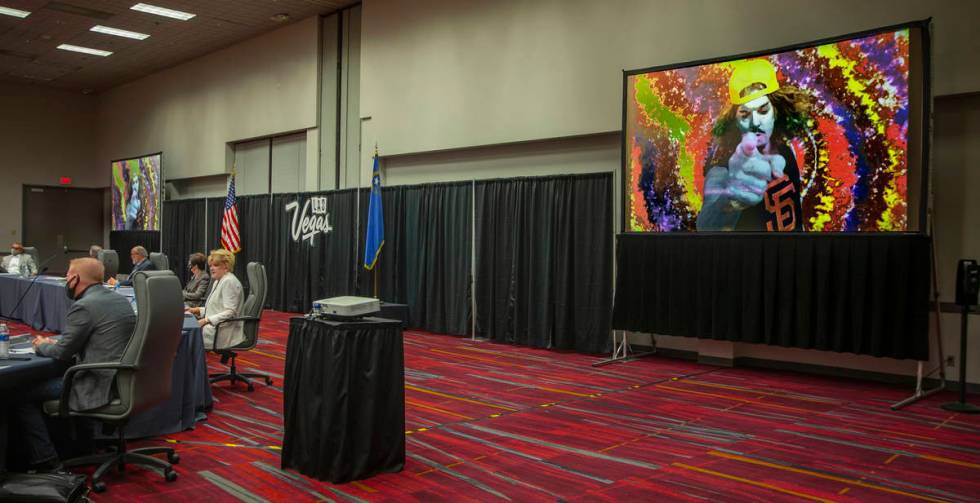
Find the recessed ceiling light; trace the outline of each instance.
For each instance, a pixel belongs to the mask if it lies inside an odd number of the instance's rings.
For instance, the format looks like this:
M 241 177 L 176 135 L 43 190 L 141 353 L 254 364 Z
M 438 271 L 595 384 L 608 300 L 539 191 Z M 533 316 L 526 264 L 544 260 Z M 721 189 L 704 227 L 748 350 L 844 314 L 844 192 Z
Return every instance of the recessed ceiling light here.
M 131 9 L 142 12 L 181 20 L 186 21 L 196 16 L 196 14 L 189 13 L 181 11 L 169 9 L 148 4 L 140 3 L 132 6 Z
M 287 13 L 278 13 L 270 17 L 271 20 L 275 22 L 279 22 L 279 23 L 287 21 L 290 19 L 290 15 Z
M 31 14 L 31 12 L 22 10 L 5 7 L 0 6 L 0 14 L 21 18 L 25 18 Z
M 140 40 L 144 40 L 151 35 L 131 31 L 108 27 L 100 25 L 96 25 L 89 30 L 91 31 L 111 35 L 123 37 Z
M 94 55 L 104 57 L 111 55 L 114 52 L 108 51 L 95 49 L 67 44 L 62 44 L 57 47 L 59 49 L 76 52 Z

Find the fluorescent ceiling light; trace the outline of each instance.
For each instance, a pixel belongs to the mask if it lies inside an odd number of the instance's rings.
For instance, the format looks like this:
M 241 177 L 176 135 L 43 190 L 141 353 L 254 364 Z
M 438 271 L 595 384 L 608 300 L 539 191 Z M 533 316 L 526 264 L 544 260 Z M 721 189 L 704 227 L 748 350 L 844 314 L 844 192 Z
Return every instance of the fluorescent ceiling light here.
M 129 38 L 133 39 L 142 40 L 149 38 L 150 35 L 131 31 L 108 27 L 100 25 L 96 25 L 89 30 L 91 31 L 111 35 Z
M 148 4 L 140 3 L 132 6 L 130 10 L 133 10 L 186 21 L 196 16 L 195 14 L 169 9 Z
M 0 14 L 21 18 L 25 18 L 32 13 L 31 12 L 5 7 L 0 6 Z
M 71 51 L 105 57 L 112 54 L 114 52 L 95 49 L 67 44 L 61 44 L 56 48 L 64 50 Z

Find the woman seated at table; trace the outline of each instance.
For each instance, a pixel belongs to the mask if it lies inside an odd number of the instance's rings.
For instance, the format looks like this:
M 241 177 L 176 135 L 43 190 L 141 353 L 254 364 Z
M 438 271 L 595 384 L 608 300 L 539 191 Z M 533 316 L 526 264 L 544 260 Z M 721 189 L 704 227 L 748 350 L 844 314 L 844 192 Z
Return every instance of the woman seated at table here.
M 192 275 L 183 291 L 183 297 L 185 304 L 189 307 L 202 307 L 207 294 L 211 279 L 207 272 L 206 259 L 205 255 L 201 253 L 192 253 L 189 258 L 189 268 Z
M 212 280 L 214 284 L 203 308 L 198 306 L 187 310 L 199 318 L 198 323 L 202 327 L 205 346 L 209 350 L 215 347 L 216 327 L 222 321 L 240 316 L 244 301 L 242 285 L 232 271 L 235 264 L 235 256 L 229 251 L 222 249 L 212 251 L 208 259 Z M 235 321 L 223 324 L 217 334 L 217 349 L 232 347 L 241 343 L 244 339 L 242 322 Z

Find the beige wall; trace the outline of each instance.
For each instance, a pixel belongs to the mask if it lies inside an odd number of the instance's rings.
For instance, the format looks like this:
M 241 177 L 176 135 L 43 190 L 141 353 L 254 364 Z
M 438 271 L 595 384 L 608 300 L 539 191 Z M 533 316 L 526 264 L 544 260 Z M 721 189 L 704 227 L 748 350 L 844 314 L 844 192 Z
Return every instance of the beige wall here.
M 365 0 L 363 22 L 361 114 L 372 118 L 364 124 L 364 145 L 380 144 L 383 156 L 620 130 L 622 70 L 688 61 L 766 49 L 933 16 L 935 27 L 935 93 L 946 94 L 980 90 L 980 66 L 975 64 L 980 45 L 974 22 L 980 15 L 980 2 L 897 0 L 829 0 L 818 2 L 799 0 L 726 1 L 722 0 L 613 0 L 605 1 L 543 0 L 533 1 L 425 0 L 402 2 L 391 0 Z M 364 157 L 365 177 L 370 172 L 369 155 Z
M 956 262 L 962 258 L 980 259 L 980 181 L 980 93 L 937 98 L 934 116 L 933 185 L 933 202 L 936 225 L 934 237 L 937 254 L 939 289 L 944 300 L 952 302 L 955 296 Z M 970 320 L 967 376 L 969 382 L 980 383 L 980 317 L 972 316 Z M 959 355 L 960 315 L 944 314 L 942 318 L 945 350 L 946 354 Z M 958 367 L 949 368 L 953 376 L 958 376 Z
M 405 185 L 427 183 L 434 181 L 457 181 L 479 179 L 590 173 L 608 171 L 619 164 L 619 133 L 607 133 L 582 137 L 547 140 L 449 151 L 405 155 L 386 158 L 384 164 L 385 185 Z
M 313 17 L 103 93 L 99 104 L 97 163 L 108 168 L 110 160 L 163 151 L 164 178 L 169 179 L 214 175 L 226 172 L 231 166 L 226 143 L 316 127 L 317 108 L 318 18 Z
M 96 169 L 95 156 L 95 132 L 93 127 L 97 108 L 96 98 L 78 93 L 22 84 L 0 83 L 0 170 L 0 200 L 4 201 L 0 217 L 0 250 L 5 250 L 11 239 L 19 239 L 22 234 L 22 185 L 58 185 L 60 176 L 73 177 L 73 187 L 107 187 L 109 183 L 108 163 L 103 170 Z

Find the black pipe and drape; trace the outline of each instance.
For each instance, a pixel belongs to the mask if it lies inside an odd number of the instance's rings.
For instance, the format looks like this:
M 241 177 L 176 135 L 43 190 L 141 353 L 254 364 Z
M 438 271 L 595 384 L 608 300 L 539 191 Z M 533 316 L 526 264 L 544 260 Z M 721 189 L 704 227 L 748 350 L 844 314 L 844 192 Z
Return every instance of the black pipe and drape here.
M 122 231 L 110 231 L 110 249 L 116 250 L 119 260 L 119 274 L 128 274 L 132 271 L 133 265 L 130 255 L 131 249 L 136 246 L 142 246 L 149 252 L 161 252 L 162 231 L 147 231 L 126 230 Z
M 608 351 L 612 294 L 612 176 L 608 173 L 588 175 L 514 179 L 477 182 L 475 190 L 476 236 L 476 334 L 497 341 L 539 347 L 575 350 L 594 353 Z
M 220 241 L 220 236 L 225 200 L 224 196 L 219 198 L 210 198 L 206 199 L 207 216 L 206 217 L 207 222 L 206 251 L 203 253 L 207 254 L 212 250 L 221 248 Z
M 203 217 L 206 204 L 204 199 L 165 201 L 163 205 L 162 227 L 165 238 L 162 244 L 163 251 L 169 258 L 170 269 L 179 277 L 182 284 L 186 284 L 190 275 L 187 265 L 190 254 L 197 252 L 208 253 L 205 246 L 206 240 L 206 221 Z
M 266 305 L 277 310 L 296 312 L 308 312 L 314 300 L 344 295 L 352 295 L 356 288 L 357 244 L 358 240 L 356 224 L 357 206 L 357 189 L 348 189 L 339 191 L 274 195 L 268 220 L 263 222 L 264 232 L 269 244 L 267 264 L 269 279 L 269 299 Z M 300 229 L 296 240 L 293 235 L 293 219 L 300 225 L 305 207 L 307 216 L 313 216 L 312 203 L 314 198 L 324 201 L 332 231 L 321 233 L 305 240 Z M 295 203 L 290 211 L 286 208 Z
M 382 191 L 382 204 L 384 212 L 384 244 L 377 268 L 379 297 L 386 301 L 407 304 L 409 308 L 409 326 L 444 334 L 463 335 L 470 333 L 471 310 L 472 220 L 472 182 L 449 183 L 386 187 Z M 360 266 L 359 292 L 363 295 L 373 295 L 373 273 Z M 363 237 L 366 231 L 368 191 L 363 191 L 361 202 L 360 249 L 363 256 Z
M 914 234 L 709 234 L 621 234 L 618 239 L 617 284 L 613 327 L 618 329 L 720 340 L 923 360 L 928 360 L 929 236 Z
M 511 343 L 595 352 L 608 350 L 611 297 L 612 237 L 611 174 L 606 174 L 384 187 L 382 193 L 385 222 L 385 244 L 374 273 L 363 268 L 363 251 L 369 190 L 363 189 L 238 197 L 238 207 L 242 247 L 236 261 L 236 275 L 248 289 L 245 267 L 250 260 L 265 263 L 270 282 L 266 307 L 291 312 L 308 312 L 313 300 L 342 295 L 373 295 L 375 274 L 381 300 L 409 305 L 409 327 L 449 334 L 469 335 L 476 301 L 478 335 Z M 183 265 L 189 252 L 219 249 L 224 197 L 168 203 L 167 218 L 180 219 L 165 227 L 173 263 Z M 293 217 L 313 198 L 322 198 L 333 230 L 308 240 L 292 238 Z M 194 219 L 207 223 L 202 244 L 183 233 L 197 234 L 198 226 L 186 223 Z M 471 290 L 474 252 L 478 266 L 476 293 Z M 478 238 L 474 248 L 474 221 Z

